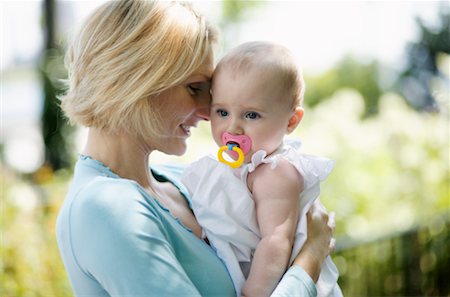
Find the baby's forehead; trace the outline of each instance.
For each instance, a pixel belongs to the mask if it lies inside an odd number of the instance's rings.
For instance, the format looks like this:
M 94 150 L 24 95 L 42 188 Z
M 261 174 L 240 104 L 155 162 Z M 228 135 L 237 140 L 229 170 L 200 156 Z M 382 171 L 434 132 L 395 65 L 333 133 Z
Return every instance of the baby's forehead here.
M 213 80 L 218 78 L 234 80 L 239 79 L 246 79 L 251 78 L 252 81 L 257 82 L 261 82 L 267 84 L 275 83 L 280 80 L 283 76 L 283 71 L 276 67 L 268 67 L 267 65 L 257 64 L 242 64 L 238 65 L 234 64 L 228 65 L 222 65 L 214 71 L 213 76 Z
M 262 104 L 268 106 L 277 106 L 285 104 L 290 106 L 293 103 L 291 99 L 283 86 L 277 76 L 270 72 L 254 71 L 237 72 L 230 69 L 228 69 L 217 74 L 216 79 L 213 79 L 212 91 L 213 101 L 217 100 L 220 101 L 229 101 L 231 96 L 237 96 L 240 98 L 233 98 L 236 100 L 243 101 L 247 103 L 253 103 Z
M 285 47 L 274 44 L 262 42 L 250 42 L 237 47 L 224 57 L 219 62 L 213 74 L 213 92 L 216 87 L 223 90 L 228 92 L 227 89 L 234 87 L 233 83 L 237 83 L 240 88 L 244 88 L 251 89 L 252 93 L 259 92 L 269 93 L 275 97 L 278 97 L 278 103 L 282 103 L 282 98 L 288 98 L 285 100 L 294 105 L 300 103 L 303 94 L 304 84 L 300 68 L 297 65 L 292 54 Z M 245 84 L 239 83 L 239 81 L 245 81 Z

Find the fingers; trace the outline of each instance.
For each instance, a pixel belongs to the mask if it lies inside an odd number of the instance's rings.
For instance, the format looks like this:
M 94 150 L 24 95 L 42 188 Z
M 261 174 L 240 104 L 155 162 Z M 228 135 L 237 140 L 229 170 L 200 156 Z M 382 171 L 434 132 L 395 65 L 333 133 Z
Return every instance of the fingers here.
M 334 251 L 336 247 L 336 240 L 333 236 L 330 241 L 329 247 L 330 253 Z
M 319 200 L 316 200 L 312 205 L 310 209 L 308 214 L 315 218 L 321 218 L 323 222 L 325 222 L 333 231 L 334 233 L 335 223 L 334 212 L 331 212 L 329 215 L 326 209 L 323 205 Z
M 311 210 L 314 211 L 318 211 L 324 213 L 326 213 L 326 210 L 322 203 L 318 200 L 319 199 L 315 200 L 311 207 Z
M 321 231 L 317 231 L 326 234 L 328 240 L 326 244 L 328 248 L 328 253 L 334 252 L 336 245 L 336 240 L 333 236 L 335 229 L 336 225 L 335 218 L 335 213 L 333 212 L 327 213 L 327 210 L 319 200 L 316 200 L 313 204 L 308 214 L 313 222 L 314 220 L 318 225 L 316 226 L 322 226 Z M 323 223 L 317 223 L 321 221 Z
M 335 218 L 335 214 L 334 212 L 330 212 L 328 216 L 328 225 L 332 230 L 333 232 L 333 234 L 336 226 Z
M 335 213 L 330 211 L 328 221 L 328 225 L 331 229 L 331 231 L 332 237 L 334 233 L 336 225 L 335 220 Z M 329 247 L 330 253 L 334 251 L 336 247 L 336 239 L 333 237 L 330 239 L 330 243 Z
M 325 208 L 322 203 L 321 204 L 319 200 L 316 200 L 312 205 L 309 211 L 312 217 L 319 218 L 320 218 L 325 222 L 329 221 L 328 220 L 328 214 Z

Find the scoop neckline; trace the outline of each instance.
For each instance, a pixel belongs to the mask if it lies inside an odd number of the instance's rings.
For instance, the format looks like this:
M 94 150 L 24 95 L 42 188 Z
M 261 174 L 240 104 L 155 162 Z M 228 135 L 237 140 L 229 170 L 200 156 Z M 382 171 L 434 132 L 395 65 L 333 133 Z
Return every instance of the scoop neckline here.
M 193 234 L 193 231 L 182 222 L 181 219 L 174 216 L 167 207 L 166 207 L 157 199 L 151 195 L 137 182 L 135 180 L 124 178 L 113 172 L 110 167 L 107 166 L 102 162 L 88 155 L 80 154 L 79 156 L 81 160 L 88 161 L 94 163 L 96 168 L 107 174 L 108 177 L 112 177 L 116 179 L 125 180 L 130 182 L 134 184 L 137 188 L 145 197 L 150 199 L 156 203 L 162 210 L 166 212 L 179 224 L 188 231 Z M 160 182 L 168 182 L 172 184 L 184 198 L 190 207 L 190 202 L 188 198 L 179 185 L 174 181 L 170 179 L 165 175 L 149 167 L 151 173 L 156 180 Z

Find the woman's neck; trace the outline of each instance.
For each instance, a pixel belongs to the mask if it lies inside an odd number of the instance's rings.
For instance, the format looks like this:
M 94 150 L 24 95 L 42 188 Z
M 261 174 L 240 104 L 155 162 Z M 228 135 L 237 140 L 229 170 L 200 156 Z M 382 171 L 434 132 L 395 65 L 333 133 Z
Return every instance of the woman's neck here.
M 151 175 L 148 167 L 149 163 L 148 159 L 152 150 L 148 146 L 126 133 L 110 133 L 102 129 L 90 128 L 88 134 L 88 138 L 86 146 L 83 153 L 101 162 L 119 176 L 123 178 L 134 180 L 140 184 L 143 188 L 152 188 L 151 184 L 155 181 Z

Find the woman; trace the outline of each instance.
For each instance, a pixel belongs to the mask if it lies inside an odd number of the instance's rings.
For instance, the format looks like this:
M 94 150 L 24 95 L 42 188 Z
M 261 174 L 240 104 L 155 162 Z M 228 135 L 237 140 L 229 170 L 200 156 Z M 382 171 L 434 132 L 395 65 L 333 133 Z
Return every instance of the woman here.
M 88 138 L 85 148 L 76 165 L 72 184 L 57 220 L 57 236 L 59 248 L 74 291 L 77 296 L 235 296 L 233 285 L 225 267 L 208 244 L 200 239 L 202 231 L 192 213 L 185 190 L 178 181 L 182 168 L 165 166 L 149 169 L 149 156 L 156 150 L 169 154 L 182 155 L 186 149 L 186 140 L 190 134 L 190 128 L 209 117 L 210 81 L 213 70 L 213 46 L 217 33 L 188 5 L 183 3 L 139 1 L 109 1 L 91 15 L 70 47 L 66 59 L 69 71 L 69 90 L 62 100 L 62 108 L 71 122 L 89 127 Z M 332 228 L 327 225 L 328 218 L 322 207 L 318 206 L 309 214 L 310 238 L 272 296 L 315 296 L 313 280 L 317 280 L 322 263 L 329 251 Z

